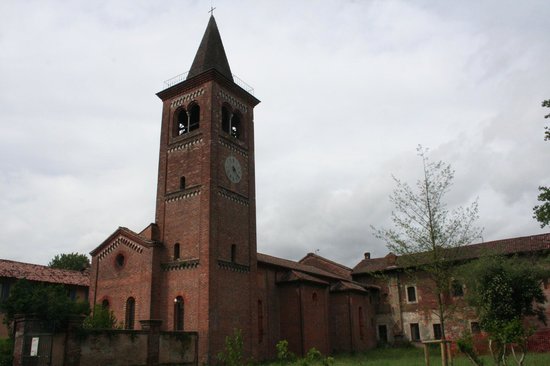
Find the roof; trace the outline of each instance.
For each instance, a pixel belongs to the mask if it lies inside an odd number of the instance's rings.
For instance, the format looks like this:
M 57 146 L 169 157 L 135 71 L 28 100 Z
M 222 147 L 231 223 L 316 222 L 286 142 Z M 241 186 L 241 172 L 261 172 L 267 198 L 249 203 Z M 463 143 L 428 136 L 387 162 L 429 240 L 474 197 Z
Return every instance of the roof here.
M 332 292 L 342 292 L 353 291 L 357 292 L 366 293 L 368 292 L 364 287 L 354 283 L 345 281 L 339 281 L 331 285 L 330 290 Z
M 326 278 L 330 278 L 340 280 L 346 280 L 346 278 L 330 272 L 320 269 L 316 267 L 272 256 L 260 253 L 258 253 L 257 258 L 258 262 L 287 269 L 295 270 L 317 276 L 321 276 Z
M 30 281 L 44 282 L 48 283 L 81 286 L 89 287 L 89 271 L 77 271 L 51 268 L 46 266 L 0 259 L 0 277 L 14 278 L 19 279 L 26 279 Z
M 351 268 L 345 266 L 323 257 L 313 253 L 309 253 L 298 262 L 300 263 L 313 266 L 330 272 L 339 276 L 341 276 L 351 280 Z
M 233 81 L 233 78 L 216 22 L 213 16 L 211 16 L 204 34 L 187 77 L 188 80 L 211 69 L 215 69 L 228 79 Z
M 457 260 L 466 260 L 478 258 L 485 255 L 501 255 L 520 254 L 550 250 L 550 233 L 536 235 L 506 239 L 468 245 L 460 248 L 460 252 L 452 259 Z M 390 253 L 386 256 L 381 258 L 365 259 L 358 263 L 353 269 L 353 274 L 370 273 L 397 269 L 404 267 L 399 262 L 399 256 Z
M 290 270 L 277 276 L 277 283 L 303 282 L 307 282 L 314 283 L 320 285 L 327 286 L 330 284 L 327 282 L 319 279 L 304 273 L 298 271 Z
M 109 244 L 116 238 L 120 236 L 123 236 L 131 240 L 137 244 L 147 248 L 160 245 L 160 243 L 154 240 L 147 238 L 149 226 L 139 234 L 125 227 L 120 227 L 116 230 L 104 241 L 98 246 L 90 252 L 90 256 L 94 256 L 100 252 L 103 248 Z

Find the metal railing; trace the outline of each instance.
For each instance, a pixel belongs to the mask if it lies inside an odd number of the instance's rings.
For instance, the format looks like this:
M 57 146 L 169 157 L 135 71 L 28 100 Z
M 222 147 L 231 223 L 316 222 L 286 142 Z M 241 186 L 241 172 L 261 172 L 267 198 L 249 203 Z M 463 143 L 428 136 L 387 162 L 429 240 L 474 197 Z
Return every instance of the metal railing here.
M 187 76 L 190 72 L 188 70 L 187 72 L 177 75 L 165 81 L 164 80 L 163 90 L 171 87 L 185 80 L 186 80 Z M 254 95 L 254 88 L 253 88 L 248 84 L 234 74 L 231 76 L 233 76 L 234 82 L 247 92 L 251 94 L 252 95 Z

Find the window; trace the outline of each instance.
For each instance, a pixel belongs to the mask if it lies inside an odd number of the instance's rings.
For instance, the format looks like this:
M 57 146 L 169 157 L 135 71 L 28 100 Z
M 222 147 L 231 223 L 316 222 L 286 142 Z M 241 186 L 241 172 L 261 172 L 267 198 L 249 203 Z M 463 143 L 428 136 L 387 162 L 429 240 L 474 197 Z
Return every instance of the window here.
M 223 105 L 222 110 L 222 131 L 223 131 L 229 134 L 234 138 L 239 139 L 242 135 L 242 129 L 241 118 L 240 114 L 236 113 L 231 113 L 227 107 Z
M 125 262 L 125 258 L 124 255 L 120 254 L 118 254 L 115 259 L 115 263 L 118 268 L 122 268 L 123 267 Z
M 178 331 L 182 331 L 184 328 L 184 304 L 183 299 L 181 296 L 177 296 L 174 300 L 174 330 Z
M 77 292 L 75 288 L 71 288 L 70 290 L 69 288 L 69 298 L 74 301 L 76 300 L 77 296 Z
M 10 284 L 6 282 L 2 283 L 0 283 L 0 303 L 5 301 L 8 299 L 10 290 Z
M 420 335 L 419 324 L 417 323 L 411 323 L 410 326 L 411 337 L 411 341 L 420 341 Z
M 125 329 L 134 329 L 135 311 L 135 298 L 131 297 L 127 299 L 126 304 L 125 325 Z
M 416 293 L 416 288 L 413 286 L 408 286 L 407 289 L 407 300 L 409 303 L 413 303 L 417 302 Z
M 364 339 L 364 322 L 363 311 L 362 307 L 359 307 L 358 310 L 359 329 L 360 340 Z
M 231 136 L 237 139 L 240 138 L 241 132 L 241 119 L 239 115 L 238 114 L 234 114 L 231 120 L 230 133 Z
M 481 331 L 480 327 L 479 322 L 476 321 L 472 321 L 471 324 L 471 332 L 474 334 L 479 334 Z
M 231 246 L 231 262 L 236 262 L 236 246 L 237 245 L 233 244 Z
M 186 186 L 186 183 L 185 176 L 181 176 L 183 177 L 180 177 L 180 190 L 184 190 Z
M 442 333 L 441 324 L 433 324 L 433 329 L 434 339 L 438 340 L 442 338 Z
M 191 131 L 195 130 L 199 128 L 200 114 L 200 107 L 196 104 L 194 104 L 190 109 L 189 127 L 189 131 Z
M 180 245 L 179 243 L 175 243 L 174 246 L 174 260 L 176 260 L 180 258 Z
M 197 104 L 193 104 L 189 109 L 189 111 L 182 109 L 177 112 L 175 127 L 175 135 L 178 136 L 188 133 L 199 128 L 200 118 L 200 108 Z
M 189 121 L 187 112 L 184 110 L 180 110 L 177 116 L 177 135 L 181 135 L 186 133 L 189 131 L 188 126 Z
M 263 341 L 264 330 L 263 329 L 263 305 L 261 300 L 258 300 L 258 343 L 262 343 Z
M 463 284 L 456 280 L 453 280 L 451 284 L 451 292 L 453 297 L 460 297 L 464 296 Z
M 312 301 L 315 305 L 316 304 L 318 300 L 318 296 L 316 292 L 313 292 L 312 297 Z
M 102 308 L 108 310 L 110 306 L 109 301 L 108 299 L 103 299 L 101 304 Z
M 388 339 L 387 326 L 385 325 L 378 325 L 378 339 L 380 343 L 384 344 L 388 343 Z

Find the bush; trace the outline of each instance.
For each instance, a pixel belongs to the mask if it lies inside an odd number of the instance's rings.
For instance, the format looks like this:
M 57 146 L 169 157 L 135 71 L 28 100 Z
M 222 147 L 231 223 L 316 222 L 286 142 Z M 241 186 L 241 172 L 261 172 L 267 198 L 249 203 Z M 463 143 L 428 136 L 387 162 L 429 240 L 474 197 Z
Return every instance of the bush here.
M 117 320 L 112 311 L 105 307 L 101 305 L 95 305 L 93 313 L 89 315 L 84 319 L 83 326 L 86 329 L 117 329 Z
M 13 341 L 10 337 L 5 339 L 0 339 L 0 366 L 11 366 L 13 362 Z
M 294 361 L 296 358 L 295 354 L 289 351 L 288 348 L 288 341 L 284 340 L 280 340 L 276 345 L 277 355 L 277 359 L 280 364 L 287 364 Z
M 227 366 L 240 366 L 244 365 L 243 358 L 243 344 L 242 333 L 240 329 L 234 329 L 233 336 L 227 336 L 225 339 L 225 346 L 224 351 L 219 353 L 217 357 L 219 361 L 223 364 Z

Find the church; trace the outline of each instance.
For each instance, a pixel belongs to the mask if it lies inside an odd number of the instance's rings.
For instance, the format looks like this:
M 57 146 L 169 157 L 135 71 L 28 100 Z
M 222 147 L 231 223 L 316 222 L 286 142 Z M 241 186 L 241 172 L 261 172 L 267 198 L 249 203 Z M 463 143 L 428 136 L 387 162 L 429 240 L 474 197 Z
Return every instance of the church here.
M 92 251 L 89 303 L 110 308 L 125 329 L 139 329 L 143 322 L 158 322 L 161 330 L 193 332 L 198 333 L 198 355 L 200 364 L 215 362 L 215 355 L 224 348 L 225 337 L 239 329 L 242 333 L 246 355 L 257 360 L 276 358 L 275 344 L 280 340 L 288 340 L 290 351 L 303 356 L 312 346 L 324 353 L 364 351 L 382 343 L 403 339 L 416 340 L 437 338 L 437 321 L 422 315 L 419 309 L 430 296 L 429 288 L 397 275 L 399 267 L 395 256 L 371 259 L 369 253 L 352 269 L 312 253 L 297 262 L 258 253 L 256 239 L 255 159 L 254 148 L 254 108 L 260 101 L 232 75 L 215 19 L 211 16 L 188 75 L 157 94 L 163 103 L 160 141 L 155 221 L 138 233 L 121 226 Z M 492 242 L 497 248 L 525 248 L 524 241 L 532 251 L 550 250 L 550 234 Z M 381 281 L 375 273 L 388 273 L 388 280 Z M 473 329 L 476 321 L 472 318 L 463 320 Z

